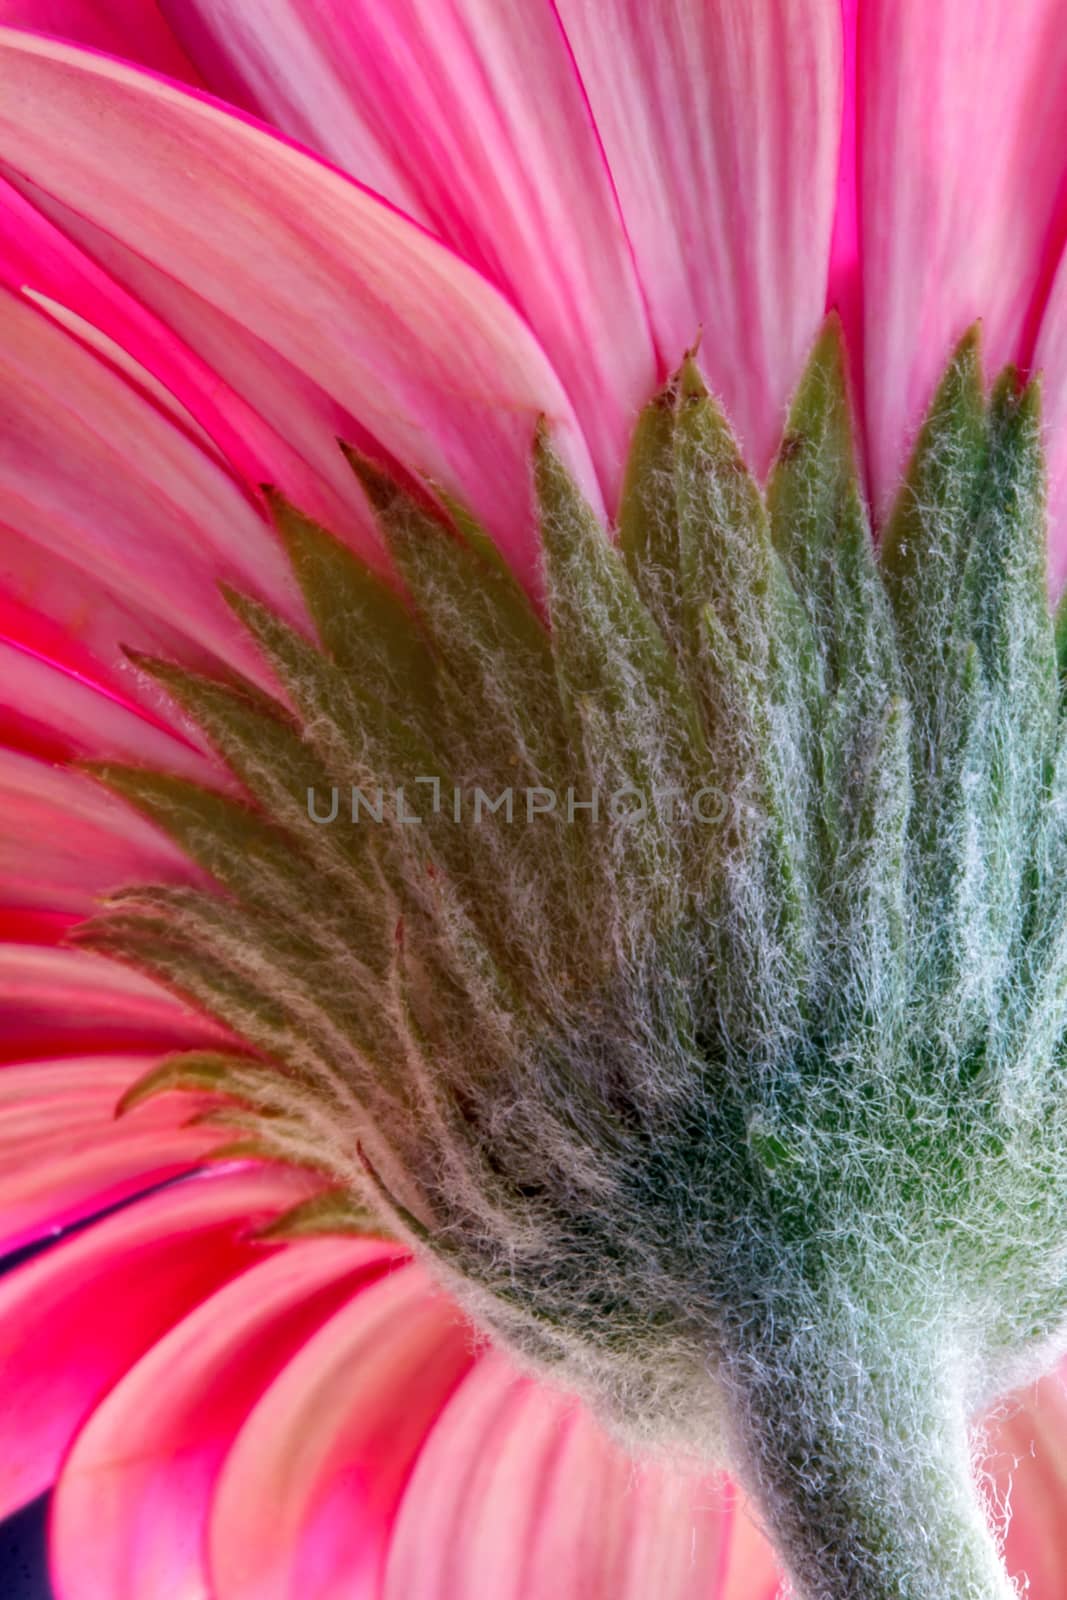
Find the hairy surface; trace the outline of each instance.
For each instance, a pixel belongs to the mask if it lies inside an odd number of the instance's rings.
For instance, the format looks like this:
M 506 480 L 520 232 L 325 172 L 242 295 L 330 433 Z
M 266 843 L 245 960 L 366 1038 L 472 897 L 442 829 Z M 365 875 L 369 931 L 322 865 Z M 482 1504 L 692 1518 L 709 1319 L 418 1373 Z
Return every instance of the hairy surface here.
M 544 615 L 533 606 L 464 511 L 353 458 L 397 567 L 395 591 L 282 500 L 273 505 L 318 636 L 308 640 L 248 595 L 229 598 L 277 675 L 281 698 L 141 660 L 222 755 L 246 795 L 241 802 L 159 774 L 108 765 L 97 774 L 172 834 L 220 888 L 130 888 L 82 936 L 188 994 L 248 1040 L 248 1054 L 176 1057 L 138 1088 L 212 1087 L 240 1151 L 317 1167 L 331 1191 L 286 1224 L 294 1232 L 386 1222 L 425 1254 L 478 1320 L 528 1363 L 583 1393 L 633 1441 L 730 1461 L 753 1489 L 801 1592 L 815 1600 L 977 1600 L 1010 1593 L 971 1478 L 966 1419 L 976 1405 L 1041 1368 L 1062 1345 L 1066 1310 L 1067 751 L 1045 581 L 1043 470 L 1037 397 L 1006 374 L 986 398 L 975 339 L 965 340 L 943 378 L 877 557 L 857 480 L 838 330 L 830 324 L 812 353 L 765 494 L 753 480 L 692 359 L 638 421 L 616 545 L 609 543 L 542 434 L 533 461 L 544 546 Z

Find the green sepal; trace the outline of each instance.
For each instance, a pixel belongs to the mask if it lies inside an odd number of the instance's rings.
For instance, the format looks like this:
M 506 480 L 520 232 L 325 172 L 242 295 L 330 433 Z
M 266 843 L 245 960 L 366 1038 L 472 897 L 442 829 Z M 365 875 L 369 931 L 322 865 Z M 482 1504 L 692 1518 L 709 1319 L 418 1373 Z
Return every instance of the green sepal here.
M 604 799 L 627 792 L 638 795 L 646 810 L 641 826 L 622 824 L 609 830 L 606 846 L 616 865 L 607 869 L 618 885 L 632 883 L 639 897 L 656 904 L 665 867 L 679 847 L 693 861 L 698 841 L 686 842 L 684 821 L 671 825 L 672 794 L 686 799 L 711 780 L 710 763 L 699 707 L 655 621 L 641 599 L 620 552 L 609 543 L 599 522 L 576 488 L 542 426 L 535 440 L 534 473 L 542 538 L 544 574 L 559 702 L 567 727 L 577 789 L 599 792 Z M 678 916 L 684 902 L 676 896 L 659 909 Z
M 300 851 L 294 854 L 291 836 L 244 803 L 175 775 L 111 762 L 85 762 L 82 769 L 161 828 L 191 858 L 226 887 L 253 900 L 276 893 L 277 884 L 300 876 L 303 862 Z
M 800 1004 L 813 929 L 811 845 L 808 835 L 812 644 L 809 625 L 782 560 L 775 550 L 763 501 L 719 405 L 708 392 L 691 359 L 681 372 L 675 467 L 675 493 L 679 519 L 683 654 L 697 683 L 718 785 L 742 803 L 747 825 L 726 860 L 727 903 L 740 924 L 723 954 L 723 990 L 732 996 L 732 1026 L 742 1030 L 739 1010 L 759 1010 L 758 994 L 789 981 Z M 748 956 L 736 959 L 751 938 Z
M 403 712 L 391 709 L 374 684 L 342 670 L 262 603 L 225 585 L 224 598 L 257 643 L 297 707 L 307 742 L 313 745 L 326 771 L 346 782 L 396 786 L 414 773 L 441 773 L 444 764 L 441 754 L 434 749 L 430 729 L 434 708 L 413 692 Z
M 974 327 L 963 337 L 940 383 L 914 448 L 911 461 L 880 546 L 880 567 L 894 608 L 901 652 L 909 684 L 929 702 L 945 659 L 945 619 L 954 613 L 961 571 L 981 497 L 989 447 L 978 328 Z
M 247 681 L 231 673 L 226 680 L 214 679 L 141 652 L 127 652 L 132 663 L 164 688 L 207 738 L 235 775 L 268 815 L 291 826 L 295 822 L 307 823 L 307 790 L 328 790 L 331 775 L 303 742 L 297 722 L 279 703 Z
M 1067 591 L 1061 597 L 1054 613 L 1054 632 L 1058 671 L 1061 688 L 1061 701 L 1064 694 L 1064 687 L 1067 682 Z
M 190 1051 L 169 1056 L 137 1079 L 126 1091 L 116 1105 L 115 1116 L 119 1118 L 161 1094 L 176 1092 L 229 1096 L 245 1100 L 251 1087 L 258 1079 L 277 1080 L 277 1067 L 252 1057 L 212 1051 Z
M 265 486 L 267 500 L 323 646 L 343 673 L 392 703 L 403 705 L 413 690 L 424 691 L 433 668 L 406 601 L 387 579 L 375 572 L 340 541 L 289 503 L 278 490 Z
M 679 534 L 677 508 L 673 491 L 679 379 L 677 375 L 642 409 L 633 435 L 624 478 L 619 515 L 619 547 L 637 589 L 661 632 L 669 639 L 677 633 L 681 607 L 679 587 Z
M 329 1188 L 304 1200 L 257 1229 L 255 1237 L 263 1243 L 282 1243 L 307 1238 L 329 1236 L 390 1237 L 388 1231 L 369 1208 L 357 1202 L 349 1192 L 340 1188 Z
M 419 622 L 433 650 L 453 766 L 495 785 L 518 780 L 535 785 L 559 775 L 560 757 L 554 717 L 545 714 L 555 699 L 549 644 L 545 628 L 522 587 L 478 525 L 453 505 L 457 526 L 435 516 L 410 493 L 352 450 L 345 452 L 371 502 L 386 543 L 412 597 Z
M 634 750 L 629 777 L 647 782 L 653 774 L 646 770 L 648 759 L 679 776 L 700 773 L 706 762 L 705 742 L 698 709 L 679 672 L 661 633 L 639 596 L 622 558 L 605 537 L 603 529 L 577 490 L 543 427 L 535 442 L 535 480 L 540 516 L 553 654 L 566 705 L 572 710 L 582 701 L 594 699 L 609 723 L 619 724 L 628 717 L 638 724 L 645 715 L 657 717 L 656 754 L 644 760 Z
M 276 500 L 322 650 L 256 600 L 230 598 L 279 681 L 289 710 L 237 679 L 216 685 L 168 668 L 177 697 L 249 791 L 253 806 L 117 769 L 114 783 L 215 872 L 226 894 L 148 887 L 118 896 L 84 941 L 128 960 L 219 1016 L 273 1064 L 170 1068 L 152 1082 L 219 1098 L 198 1120 L 237 1133 L 221 1153 L 308 1166 L 341 1187 L 341 1224 L 361 1227 L 368 1190 L 402 1236 L 467 1284 L 476 1313 L 527 1361 L 545 1361 L 648 1441 L 742 1440 L 743 1460 L 812 1594 L 855 1576 L 865 1594 L 945 1593 L 965 1544 L 951 1526 L 933 1578 L 919 1502 L 926 1475 L 969 1517 L 951 1474 L 966 1463 L 963 1405 L 1005 1374 L 1006 1354 L 1063 1325 L 1067 1116 L 1067 742 L 1058 726 L 1052 637 L 1044 603 L 1042 465 L 1036 395 L 1005 374 L 987 401 L 974 337 L 959 348 L 921 432 L 879 561 L 873 554 L 857 473 L 840 330 L 828 323 L 805 373 L 764 495 L 691 357 L 640 420 L 627 471 L 616 549 L 540 429 L 533 455 L 549 626 L 463 508 L 354 459 L 411 605 Z M 440 751 L 460 780 L 490 786 L 542 778 L 557 788 L 719 789 L 729 804 L 721 827 L 654 814 L 638 829 L 508 821 L 363 835 L 318 827 L 305 815 L 305 782 L 337 784 L 353 771 L 399 778 Z M 337 1226 L 337 1195 L 298 1209 L 278 1237 Z M 377 909 L 374 962 L 354 938 L 353 900 Z M 226 854 L 242 832 L 252 846 L 237 865 Z M 899 1484 L 920 1485 L 900 1518 Z

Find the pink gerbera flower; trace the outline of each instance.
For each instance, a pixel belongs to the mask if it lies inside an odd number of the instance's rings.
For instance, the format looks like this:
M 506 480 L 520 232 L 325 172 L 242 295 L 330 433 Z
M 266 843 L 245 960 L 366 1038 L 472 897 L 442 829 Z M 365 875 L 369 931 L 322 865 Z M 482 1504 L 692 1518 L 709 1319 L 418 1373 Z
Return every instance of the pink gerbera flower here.
M 353 1600 L 771 1599 L 783 1564 L 808 1600 L 992 1600 L 1025 1574 L 1037 1600 L 1064 1592 L 1058 1504 L 1067 1410 L 1055 1375 L 996 1414 L 972 1464 L 967 1419 L 1054 1366 L 1067 1347 L 1064 882 L 1067 769 L 1049 608 L 1067 569 L 1067 10 L 1055 0 L 797 0 L 275 0 L 263 7 L 217 0 L 0 0 L 1 655 L 0 1237 L 8 1253 L 62 1235 L 0 1279 L 0 1514 L 51 1489 L 52 1580 L 64 1600 Z

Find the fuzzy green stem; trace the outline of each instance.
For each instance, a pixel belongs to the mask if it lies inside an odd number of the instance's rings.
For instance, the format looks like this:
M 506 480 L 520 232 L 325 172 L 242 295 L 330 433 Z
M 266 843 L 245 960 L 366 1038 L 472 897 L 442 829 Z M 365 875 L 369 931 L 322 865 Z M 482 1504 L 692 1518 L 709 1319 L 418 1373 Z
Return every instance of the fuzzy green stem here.
M 947 1399 L 944 1373 L 938 1380 L 925 1362 L 904 1363 L 899 1348 L 878 1359 L 854 1350 L 844 1359 L 826 1359 L 810 1334 L 777 1351 L 782 1359 L 761 1357 L 744 1363 L 735 1411 L 747 1484 L 763 1510 L 766 1526 L 803 1600 L 1014 1600 L 1016 1592 L 1003 1567 L 974 1476 L 964 1406 Z

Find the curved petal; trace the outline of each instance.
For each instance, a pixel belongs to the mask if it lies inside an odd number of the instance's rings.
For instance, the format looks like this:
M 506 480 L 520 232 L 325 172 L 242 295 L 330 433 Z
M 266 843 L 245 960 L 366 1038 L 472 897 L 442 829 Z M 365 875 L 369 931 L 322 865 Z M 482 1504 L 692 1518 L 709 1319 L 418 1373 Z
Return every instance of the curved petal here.
M 569 392 L 590 445 L 609 502 L 618 490 L 635 412 L 651 394 L 658 374 L 647 316 L 607 164 L 555 7 L 542 1 L 509 9 L 505 19 L 496 0 L 333 0 L 307 7 L 296 0 L 272 0 L 253 11 L 236 0 L 176 0 L 169 12 L 180 34 L 192 24 L 209 73 L 238 77 L 249 99 L 277 126 L 316 149 L 426 225 L 505 292 L 533 327 Z
M 14 1250 L 49 1231 L 58 1230 L 190 1169 L 223 1137 L 217 1128 L 185 1125 L 198 1103 L 186 1095 L 160 1096 L 118 1121 L 114 1109 L 123 1092 L 152 1066 L 154 1058 L 112 1056 L 5 1066 L 0 1073 L 0 1253 Z
M 0 36 L 0 137 L 10 166 L 135 249 L 271 346 L 355 414 L 394 456 L 464 498 L 528 574 L 536 552 L 527 462 L 536 417 L 545 414 L 588 495 L 599 505 L 595 479 L 572 407 L 539 346 L 505 299 L 472 269 L 390 207 L 309 156 L 216 105 L 102 57 L 8 32 Z
M 0 597 L 0 741 L 55 762 L 89 757 L 142 763 L 217 787 L 226 780 L 217 763 L 193 749 L 180 733 L 162 727 L 115 686 L 108 686 L 95 671 L 96 662 L 67 647 L 71 641 L 63 639 L 60 659 L 55 659 L 50 632 L 27 608 L 4 607 Z
M 17 529 L 6 522 L 0 508 L 0 543 L 3 549 L 3 572 L 0 578 L 0 617 L 14 618 L 15 638 L 22 638 L 28 622 L 30 635 L 64 639 L 66 648 L 55 647 L 56 658 L 75 662 L 85 677 L 136 703 L 165 726 L 175 721 L 174 706 L 148 684 L 144 674 L 134 672 L 120 650 L 125 646 L 218 672 L 218 657 L 192 644 L 180 612 L 151 618 L 135 598 L 109 587 L 106 570 L 95 574 L 85 565 L 101 554 L 73 539 L 69 556 L 27 537 L 25 522 Z M 14 730 L 11 742 L 21 748 L 25 736 L 35 737 L 17 706 L 5 705 L 5 720 Z M 63 760 L 70 753 L 38 726 L 36 748 L 44 755 Z M 181 729 L 178 737 L 193 738 L 188 729 Z M 54 648 L 48 643 L 43 650 L 51 656 Z
M 898 485 L 919 423 L 956 341 L 976 319 L 981 318 L 989 370 L 1030 357 L 1036 325 L 1067 230 L 1067 37 L 1060 0 L 1034 0 L 1021 27 L 1018 9 L 1002 0 L 873 0 L 860 7 L 859 70 L 861 221 L 867 419 L 875 510 L 882 513 Z
M 181 1595 L 183 1600 L 211 1600 L 205 1560 L 205 1536 L 212 1491 L 226 1453 L 256 1400 L 319 1327 L 397 1258 L 396 1249 L 377 1239 L 333 1238 L 301 1241 L 247 1270 L 197 1307 L 146 1353 L 93 1413 L 64 1465 L 55 1493 L 51 1528 L 52 1572 L 64 1600 L 158 1600 L 161 1595 Z
M 366 505 L 335 444 L 335 435 L 350 431 L 306 381 L 301 386 L 278 358 L 258 357 L 254 341 L 195 297 L 182 298 L 176 285 L 141 262 L 130 285 L 130 254 L 40 194 L 28 198 L 11 183 L 0 181 L 0 275 L 15 289 L 34 296 L 103 349 L 114 362 L 124 365 L 164 406 L 207 439 L 251 490 L 268 481 L 281 489 L 293 503 L 369 554 L 377 544 Z M 125 287 L 113 276 L 116 260 L 126 269 Z M 80 228 L 96 248 L 95 258 L 88 253 L 85 238 L 75 240 Z M 179 333 L 187 325 L 196 348 Z M 228 370 L 239 388 L 225 378 Z
M 673 369 L 702 331 L 701 364 L 724 403 L 755 469 L 763 474 L 779 441 L 787 404 L 824 312 L 838 159 L 842 48 L 839 9 L 825 0 L 672 0 L 666 5 L 649 5 L 646 0 L 556 0 L 606 150 L 664 362 Z
M 84 775 L 0 748 L 0 898 L 9 905 L 18 904 L 88 917 L 101 894 L 135 882 L 203 882 L 203 876 L 162 832 Z
M 263 681 L 264 669 L 216 590 L 219 578 L 254 588 L 291 615 L 299 614 L 293 583 L 277 540 L 228 474 L 168 416 L 91 351 L 26 300 L 0 289 L 0 374 L 5 396 L 4 428 L 0 437 L 0 472 L 5 520 L 49 559 L 56 553 L 98 579 L 136 614 L 173 620 L 199 648 Z
M 473 1334 L 452 1305 L 430 1289 L 422 1269 L 411 1264 L 371 1284 L 309 1340 L 259 1402 L 237 1440 L 222 1473 L 212 1517 L 211 1562 L 216 1600 L 290 1600 L 293 1595 L 314 1594 L 317 1600 L 376 1600 L 391 1523 L 413 1460 L 455 1386 L 471 1364 Z
M 519 1377 L 501 1356 L 486 1357 L 462 1385 L 427 1438 L 405 1492 L 392 1543 L 383 1600 L 451 1600 L 455 1597 L 489 1593 L 499 1600 L 642 1600 L 653 1594 L 660 1600 L 721 1600 L 717 1581 L 724 1569 L 732 1513 L 722 1486 L 659 1466 L 633 1464 L 578 1404 Z
M 0 1463 L 0 1517 L 34 1497 L 49 1485 L 75 1432 L 116 1379 L 175 1322 L 220 1285 L 253 1263 L 265 1247 L 252 1242 L 248 1229 L 307 1193 L 307 1183 L 287 1171 L 251 1170 L 204 1176 L 166 1188 L 111 1216 L 13 1271 L 0 1282 L 0 1367 L 4 1373 L 5 1451 Z

